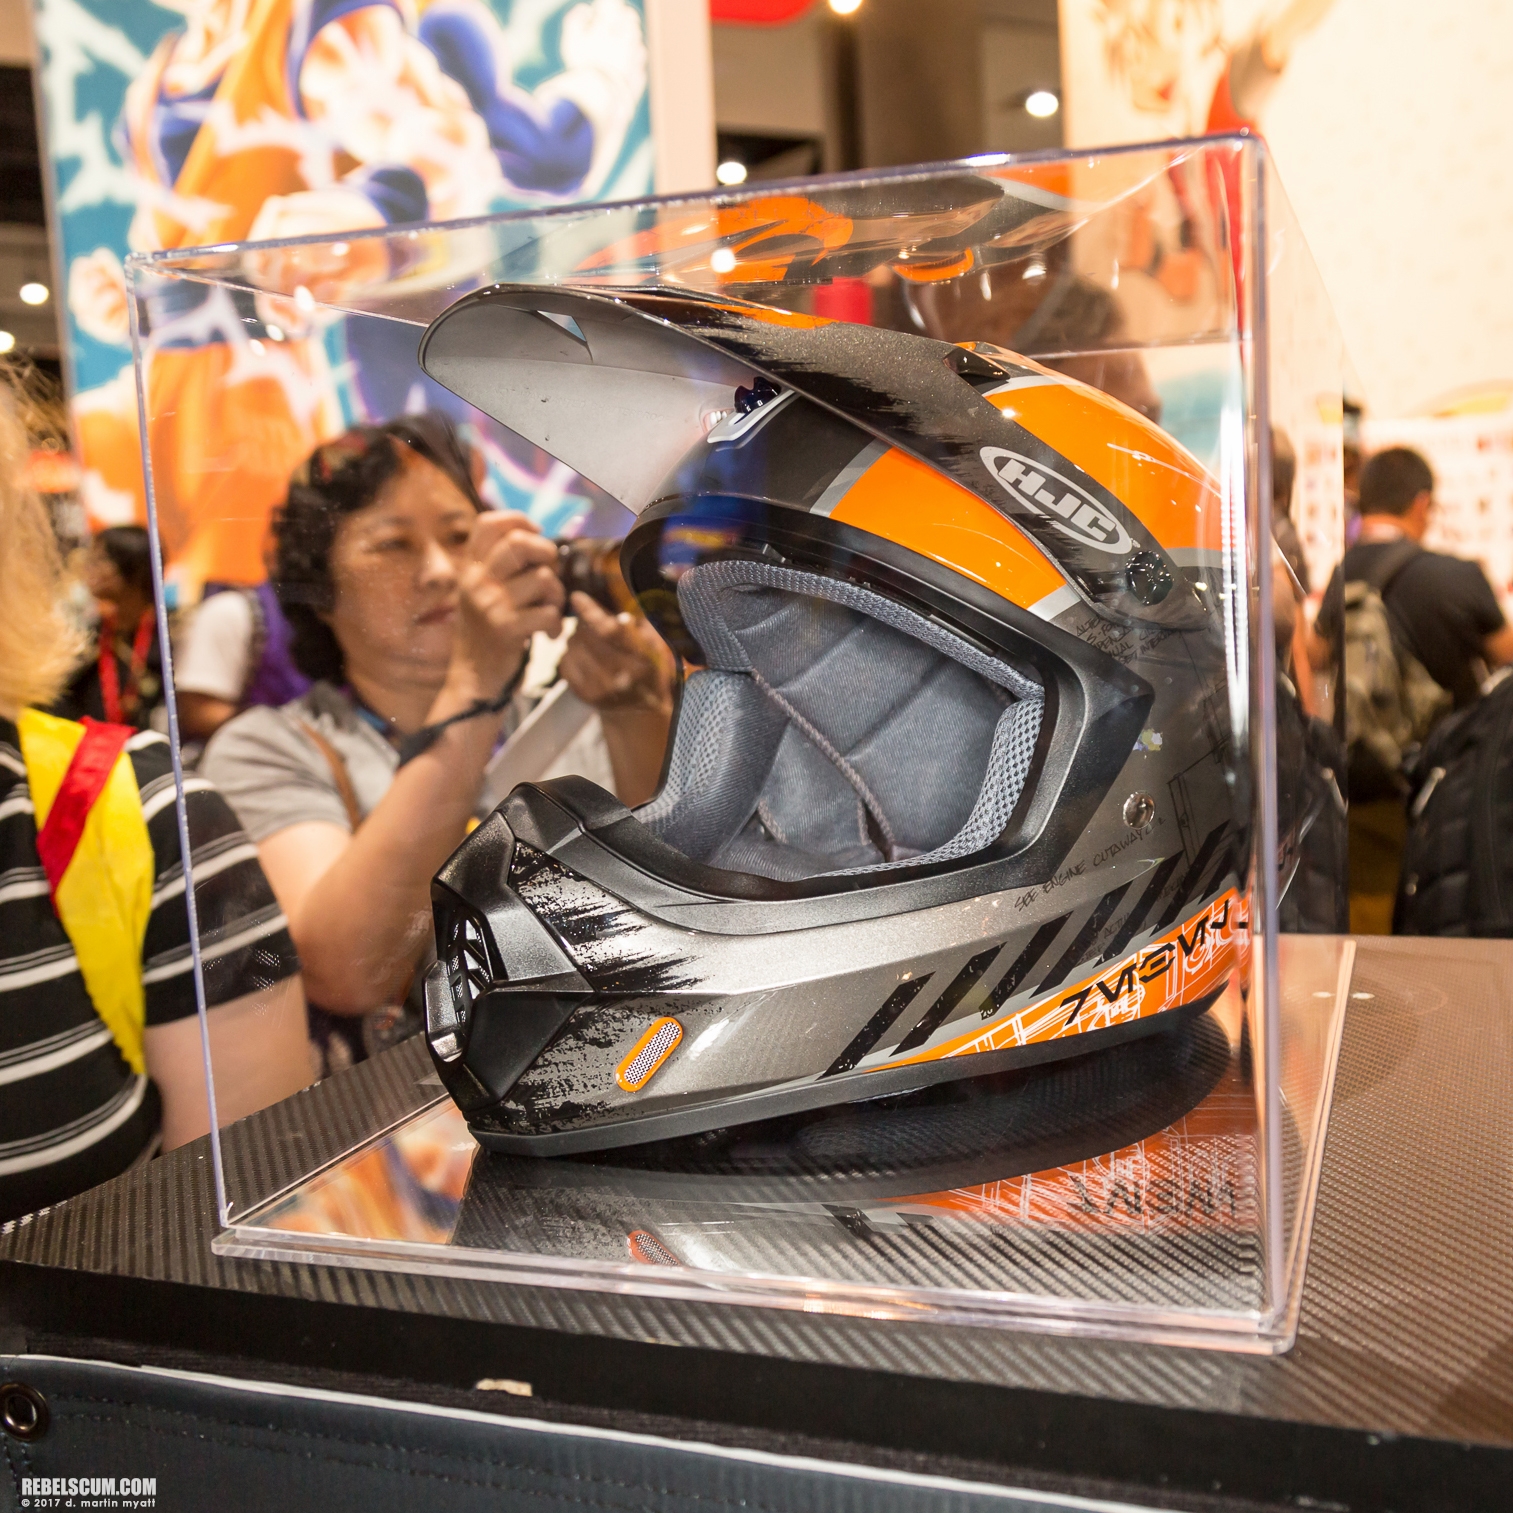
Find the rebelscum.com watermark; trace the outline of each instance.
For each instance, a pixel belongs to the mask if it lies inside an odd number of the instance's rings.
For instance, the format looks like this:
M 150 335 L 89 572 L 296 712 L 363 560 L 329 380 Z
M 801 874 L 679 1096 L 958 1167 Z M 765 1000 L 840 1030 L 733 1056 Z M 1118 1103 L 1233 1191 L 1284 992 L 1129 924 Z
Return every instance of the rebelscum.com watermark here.
M 22 1476 L 20 1480 L 20 1506 L 24 1509 L 92 1509 L 127 1510 L 156 1508 L 157 1482 L 156 1477 L 112 1477 L 108 1476 L 60 1477 Z

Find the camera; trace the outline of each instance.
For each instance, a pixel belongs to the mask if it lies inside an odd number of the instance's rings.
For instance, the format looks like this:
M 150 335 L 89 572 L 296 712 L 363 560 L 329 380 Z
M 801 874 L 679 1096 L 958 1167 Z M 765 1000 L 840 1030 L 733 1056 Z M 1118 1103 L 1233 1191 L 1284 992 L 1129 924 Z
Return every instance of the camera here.
M 621 573 L 619 559 L 622 539 L 578 538 L 558 541 L 556 571 L 566 593 L 583 592 L 611 614 L 626 612 L 639 613 L 637 603 Z

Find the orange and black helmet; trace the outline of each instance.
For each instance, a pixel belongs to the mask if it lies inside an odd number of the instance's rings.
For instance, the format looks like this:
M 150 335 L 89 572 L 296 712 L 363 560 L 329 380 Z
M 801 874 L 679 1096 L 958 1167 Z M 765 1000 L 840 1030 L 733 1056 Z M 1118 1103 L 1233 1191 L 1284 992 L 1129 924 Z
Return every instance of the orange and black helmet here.
M 687 670 L 660 792 L 633 813 L 581 778 L 519 786 L 447 864 L 434 886 L 439 961 L 427 979 L 428 1039 L 443 1079 L 486 1146 L 547 1154 L 638 1143 L 1000 1070 L 1128 1038 L 1208 1006 L 1228 982 L 1245 934 L 1249 796 L 1230 709 L 1237 641 L 1230 512 L 1213 480 L 1170 436 L 1114 399 L 1004 351 L 846 324 L 684 290 L 494 286 L 458 301 L 425 334 L 420 359 L 431 376 L 609 491 L 639 517 L 621 552 L 625 580 Z

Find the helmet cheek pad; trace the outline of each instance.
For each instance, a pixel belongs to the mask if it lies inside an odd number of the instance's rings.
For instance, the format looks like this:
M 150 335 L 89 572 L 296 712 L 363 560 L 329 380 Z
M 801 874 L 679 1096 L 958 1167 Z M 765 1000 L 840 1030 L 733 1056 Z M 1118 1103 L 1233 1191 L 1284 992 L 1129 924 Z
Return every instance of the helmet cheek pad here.
M 685 684 L 664 788 L 641 815 L 652 828 L 696 861 L 719 863 L 673 837 L 690 835 L 679 805 L 692 781 L 702 799 L 709 783 L 687 769 L 701 761 L 730 785 L 733 767 L 754 764 L 820 819 L 819 766 L 840 770 L 823 788 L 850 813 L 856 854 L 835 854 L 830 865 L 772 871 L 750 865 L 750 851 L 733 870 L 782 878 L 803 895 L 857 890 L 889 879 L 936 876 L 974 860 L 1010 862 L 1003 885 L 1052 872 L 1078 838 L 1134 747 L 1155 695 L 1152 687 L 1113 657 L 928 558 L 839 521 L 761 500 L 709 495 L 662 501 L 644 513 L 622 551 L 627 580 L 657 628 L 694 671 Z M 709 748 L 722 734 L 739 748 L 720 755 Z M 733 702 L 745 696 L 753 718 L 742 721 Z

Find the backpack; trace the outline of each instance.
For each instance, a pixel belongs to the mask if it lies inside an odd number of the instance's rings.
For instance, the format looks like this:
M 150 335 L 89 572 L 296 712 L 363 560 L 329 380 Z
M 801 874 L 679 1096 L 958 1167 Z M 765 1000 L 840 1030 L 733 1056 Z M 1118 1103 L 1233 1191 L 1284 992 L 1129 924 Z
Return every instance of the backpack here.
M 292 653 L 292 631 L 279 603 L 274 585 L 265 581 L 251 588 L 228 585 L 206 586 L 205 600 L 221 593 L 235 593 L 242 596 L 249 608 L 252 626 L 252 637 L 248 651 L 246 679 L 237 702 L 238 709 L 256 706 L 279 708 L 309 691 L 313 682 L 294 665 Z
M 1404 541 L 1382 556 L 1369 576 L 1344 583 L 1344 672 L 1345 718 L 1351 797 L 1368 799 L 1403 793 L 1405 774 L 1425 739 L 1454 702 L 1396 636 L 1384 597 L 1394 579 L 1422 550 L 1414 541 Z
M 1413 772 L 1416 792 L 1411 804 L 1394 919 L 1394 934 L 1513 937 L 1513 676 L 1505 676 L 1482 698 L 1444 723 L 1429 740 Z
M 309 691 L 313 681 L 294 664 L 292 649 L 293 632 L 285 616 L 272 583 L 265 581 L 246 592 L 253 612 L 254 642 L 249 660 L 250 672 L 241 700 L 243 707 L 258 705 L 279 708 Z

